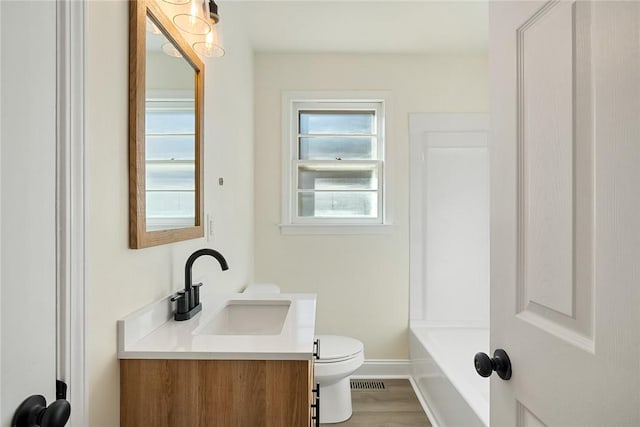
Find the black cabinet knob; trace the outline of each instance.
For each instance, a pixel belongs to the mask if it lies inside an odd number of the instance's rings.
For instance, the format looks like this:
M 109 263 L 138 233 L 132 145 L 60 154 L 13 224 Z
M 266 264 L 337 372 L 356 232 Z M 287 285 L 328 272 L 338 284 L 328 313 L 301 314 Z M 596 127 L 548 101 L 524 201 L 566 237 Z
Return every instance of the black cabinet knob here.
M 493 358 L 489 358 L 488 354 L 481 352 L 475 354 L 474 361 L 475 369 L 478 374 L 483 377 L 489 377 L 494 370 L 502 380 L 510 380 L 512 372 L 510 360 L 506 352 L 502 349 L 498 349 L 494 351 Z

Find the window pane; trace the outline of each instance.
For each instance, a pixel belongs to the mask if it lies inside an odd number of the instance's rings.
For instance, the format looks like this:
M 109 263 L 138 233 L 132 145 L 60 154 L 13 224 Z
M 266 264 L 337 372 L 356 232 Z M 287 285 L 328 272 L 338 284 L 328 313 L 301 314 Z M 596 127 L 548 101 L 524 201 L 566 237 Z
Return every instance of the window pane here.
M 299 134 L 373 134 L 375 129 L 374 122 L 375 112 L 357 111 L 351 112 L 347 111 L 331 112 L 333 111 L 301 111 L 299 114 Z
M 316 167 L 314 166 L 300 166 L 298 170 L 298 188 L 305 190 L 374 190 L 378 189 L 377 169 L 367 164 L 367 167 L 353 170 L 342 170 L 325 166 Z
M 303 217 L 346 218 L 377 218 L 377 192 L 300 192 L 298 199 L 298 216 Z
M 303 137 L 299 138 L 299 159 L 304 160 L 333 160 L 337 159 L 350 160 L 367 160 L 376 158 L 376 137 L 357 137 Z
M 147 135 L 145 143 L 146 155 L 147 160 L 195 160 L 195 135 Z
M 195 225 L 195 200 L 193 192 L 146 192 L 146 199 L 147 230 L 156 230 L 186 227 L 191 227 Z
M 147 109 L 145 126 L 146 126 L 145 134 L 160 134 L 195 133 L 195 115 L 194 110 L 188 110 L 172 111 L 148 111 Z
M 191 162 L 160 162 L 156 163 L 152 162 L 147 162 L 146 167 L 146 191 L 186 190 L 191 191 L 195 191 L 195 165 Z

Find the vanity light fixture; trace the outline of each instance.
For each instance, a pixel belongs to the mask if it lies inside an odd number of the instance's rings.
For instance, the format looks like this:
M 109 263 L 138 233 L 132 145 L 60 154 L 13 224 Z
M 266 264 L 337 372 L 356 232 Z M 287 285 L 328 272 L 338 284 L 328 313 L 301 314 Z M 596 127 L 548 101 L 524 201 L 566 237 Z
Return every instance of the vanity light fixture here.
M 220 18 L 218 14 L 218 7 L 214 0 L 209 0 L 209 6 L 210 18 L 212 25 L 213 25 L 217 24 L 220 20 Z
M 209 0 L 209 14 L 212 27 L 211 32 L 207 34 L 204 41 L 195 42 L 192 46 L 197 53 L 207 58 L 215 58 L 224 56 L 225 52 L 222 41 L 222 27 L 220 23 L 220 17 L 218 14 L 218 7 L 214 0 Z
M 222 47 L 221 36 L 221 28 L 219 24 L 213 27 L 211 32 L 205 37 L 205 41 L 201 42 L 197 42 L 193 44 L 194 50 L 199 54 L 207 58 L 215 58 L 224 56 L 225 52 L 224 48 Z
M 192 35 L 203 36 L 209 34 L 211 31 L 209 3 L 207 0 L 190 0 L 188 10 L 178 14 L 173 17 L 173 22 L 180 30 Z

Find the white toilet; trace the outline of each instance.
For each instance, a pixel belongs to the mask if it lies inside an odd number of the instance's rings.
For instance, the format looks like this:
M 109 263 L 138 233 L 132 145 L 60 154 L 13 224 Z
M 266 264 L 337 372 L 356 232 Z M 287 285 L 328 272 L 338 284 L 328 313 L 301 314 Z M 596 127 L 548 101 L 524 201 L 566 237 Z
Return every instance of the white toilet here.
M 319 359 L 315 360 L 314 370 L 316 383 L 320 384 L 320 423 L 338 423 L 349 419 L 352 414 L 352 406 L 350 384 L 350 375 L 364 363 L 364 351 L 362 342 L 354 338 L 332 335 L 319 335 L 315 337 L 319 342 Z
M 314 369 L 315 381 L 320 387 L 320 423 L 337 423 L 342 422 L 350 418 L 352 414 L 352 406 L 350 384 L 350 375 L 364 363 L 364 350 L 362 342 L 353 338 L 334 335 L 317 335 L 315 339 L 319 341 L 319 358 L 315 360 Z M 277 285 L 270 283 L 255 283 L 249 285 L 243 292 L 248 293 L 279 293 L 280 289 Z

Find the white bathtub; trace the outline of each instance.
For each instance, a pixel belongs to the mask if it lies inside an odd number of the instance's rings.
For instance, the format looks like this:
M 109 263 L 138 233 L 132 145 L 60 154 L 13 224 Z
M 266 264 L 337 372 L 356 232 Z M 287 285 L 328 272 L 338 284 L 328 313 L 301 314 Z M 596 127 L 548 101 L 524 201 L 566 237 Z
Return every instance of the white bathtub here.
M 418 389 L 432 414 L 434 425 L 441 427 L 485 427 L 489 425 L 489 379 L 480 377 L 475 371 L 473 360 L 475 353 L 482 351 L 488 354 L 489 346 L 489 329 L 471 328 L 436 327 L 412 325 L 410 337 L 410 353 L 412 364 L 412 375 Z

